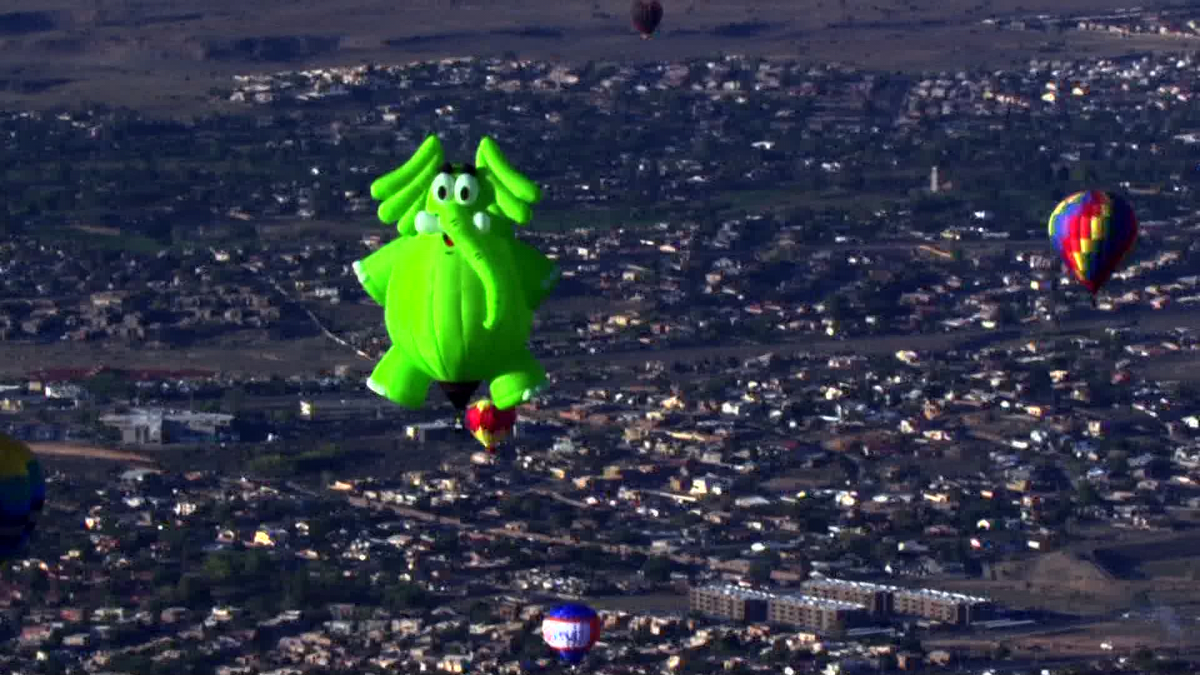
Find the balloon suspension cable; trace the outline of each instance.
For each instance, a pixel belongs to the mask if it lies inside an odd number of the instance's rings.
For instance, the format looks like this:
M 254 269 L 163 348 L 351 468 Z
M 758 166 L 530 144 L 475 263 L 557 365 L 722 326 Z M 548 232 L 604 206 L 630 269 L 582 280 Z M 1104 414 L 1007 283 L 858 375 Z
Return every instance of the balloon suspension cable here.
M 1097 297 L 1094 293 L 1091 298 L 1091 305 L 1093 309 L 1097 309 L 1098 307 L 1098 302 Z

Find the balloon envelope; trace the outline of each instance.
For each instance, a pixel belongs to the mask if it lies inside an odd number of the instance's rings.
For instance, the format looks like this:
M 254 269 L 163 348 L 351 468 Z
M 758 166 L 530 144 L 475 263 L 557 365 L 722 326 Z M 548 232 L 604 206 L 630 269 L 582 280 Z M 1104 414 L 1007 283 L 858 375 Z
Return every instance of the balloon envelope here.
M 21 552 L 35 528 L 37 519 L 44 507 L 45 499 L 45 482 L 40 464 L 26 444 L 0 433 L 0 558 L 8 558 Z
M 543 639 L 549 647 L 557 652 L 561 660 L 572 665 L 579 664 L 599 639 L 600 631 L 600 621 L 595 611 L 585 605 L 579 604 L 566 604 L 554 608 L 545 615 L 542 626 Z
M 1049 218 L 1048 233 L 1063 260 L 1079 282 L 1094 295 L 1109 279 L 1133 247 L 1138 236 L 1138 224 L 1133 210 L 1123 198 L 1110 193 L 1099 191 L 1087 191 L 1073 194 L 1059 203 Z
M 498 410 L 491 401 L 483 400 L 478 402 L 467 412 L 466 419 L 467 428 L 477 440 L 489 451 L 493 451 L 495 447 L 509 436 L 517 418 L 516 409 Z
M 648 36 L 654 33 L 663 17 L 663 8 L 658 0 L 634 0 L 631 7 L 631 17 L 634 28 L 644 36 Z

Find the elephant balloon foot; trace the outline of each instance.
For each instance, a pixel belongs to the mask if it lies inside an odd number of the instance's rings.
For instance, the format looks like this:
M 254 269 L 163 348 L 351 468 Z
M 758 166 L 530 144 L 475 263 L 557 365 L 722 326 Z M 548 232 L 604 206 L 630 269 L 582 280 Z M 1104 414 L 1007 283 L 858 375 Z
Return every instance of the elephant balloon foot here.
M 366 385 L 373 392 L 401 406 L 411 410 L 419 410 L 424 403 L 432 379 L 403 360 L 403 355 L 393 347 L 386 353 L 368 379 Z
M 522 402 L 528 403 L 532 401 L 546 389 L 544 384 L 533 387 L 535 388 L 525 390 L 522 395 Z
M 493 379 L 490 384 L 490 388 L 492 399 L 496 407 L 501 410 L 506 410 L 522 403 L 530 401 L 544 387 L 546 380 L 545 370 L 533 359 L 532 355 L 527 354 L 516 364 L 518 368 Z
M 518 388 L 513 389 L 507 388 L 502 385 L 498 390 L 494 381 L 491 388 L 493 401 L 499 410 L 507 410 L 520 404 L 533 402 L 545 389 L 545 385 L 541 384 L 526 388 L 520 388 L 520 385 L 514 385 Z M 503 393 L 496 393 L 498 391 Z

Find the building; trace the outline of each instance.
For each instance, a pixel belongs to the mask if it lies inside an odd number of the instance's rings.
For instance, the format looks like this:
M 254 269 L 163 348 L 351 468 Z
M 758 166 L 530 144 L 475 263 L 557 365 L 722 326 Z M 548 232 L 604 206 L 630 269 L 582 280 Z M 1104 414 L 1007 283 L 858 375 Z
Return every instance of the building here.
M 303 400 L 299 402 L 299 416 L 302 420 L 317 422 L 335 422 L 358 421 L 369 419 L 383 419 L 384 403 L 377 397 L 372 398 L 330 399 L 315 401 Z
M 949 624 L 963 626 L 991 616 L 995 606 L 988 599 L 956 593 L 926 589 L 913 589 L 863 582 L 828 578 L 811 580 L 803 584 L 804 592 L 813 596 L 865 605 L 874 616 L 884 616 L 895 614 L 916 616 Z
M 839 634 L 849 628 L 864 624 L 869 620 L 870 613 L 867 608 L 862 604 L 796 594 L 773 597 L 768 604 L 768 622 L 796 626 L 826 634 Z
M 689 595 L 690 610 L 701 614 L 727 620 L 753 623 L 767 621 L 768 602 L 772 594 L 761 591 L 746 589 L 730 585 L 714 585 L 710 586 L 691 588 Z
M 990 618 L 995 606 L 987 599 L 963 594 L 927 589 L 899 589 L 893 596 L 893 611 L 897 614 L 917 616 L 954 625 L 965 626 L 982 619 Z
M 233 439 L 234 435 L 230 429 L 233 419 L 232 415 L 212 413 L 200 413 L 154 409 L 135 409 L 127 414 L 110 414 L 99 417 L 101 423 L 118 429 L 121 433 L 123 444 L 158 445 L 170 443 L 199 443 Z
M 421 443 L 439 441 L 454 437 L 462 433 L 461 427 L 446 420 L 436 420 L 431 422 L 425 422 L 408 425 L 404 427 L 404 436 L 407 440 Z
M 522 612 L 525 608 L 525 603 L 516 598 L 505 596 L 499 602 L 493 612 L 496 617 L 504 621 L 516 621 L 520 619 Z
M 892 593 L 899 588 L 874 584 L 836 579 L 815 579 L 803 583 L 805 593 L 811 596 L 863 605 L 871 615 L 878 617 L 886 616 L 892 614 Z
M 690 588 L 690 610 L 706 615 L 727 620 L 752 623 L 757 622 L 769 622 L 799 627 L 828 634 L 835 634 L 867 621 L 869 614 L 866 607 L 860 604 L 803 595 L 779 594 L 764 591 L 747 589 L 731 585 L 713 585 Z

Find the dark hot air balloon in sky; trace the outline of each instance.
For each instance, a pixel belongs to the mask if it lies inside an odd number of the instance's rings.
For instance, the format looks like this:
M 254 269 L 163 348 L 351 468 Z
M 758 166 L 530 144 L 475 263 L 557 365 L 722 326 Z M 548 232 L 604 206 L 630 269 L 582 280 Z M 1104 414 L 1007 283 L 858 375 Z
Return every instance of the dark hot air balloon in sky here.
M 40 464 L 25 444 L 13 438 L 0 434 L 0 559 L 7 559 L 21 554 L 34 530 L 45 503 L 46 493 L 45 482 Z
M 658 0 L 634 0 L 631 7 L 631 18 L 634 28 L 640 32 L 643 39 L 649 39 L 655 32 L 663 17 L 663 7 Z

